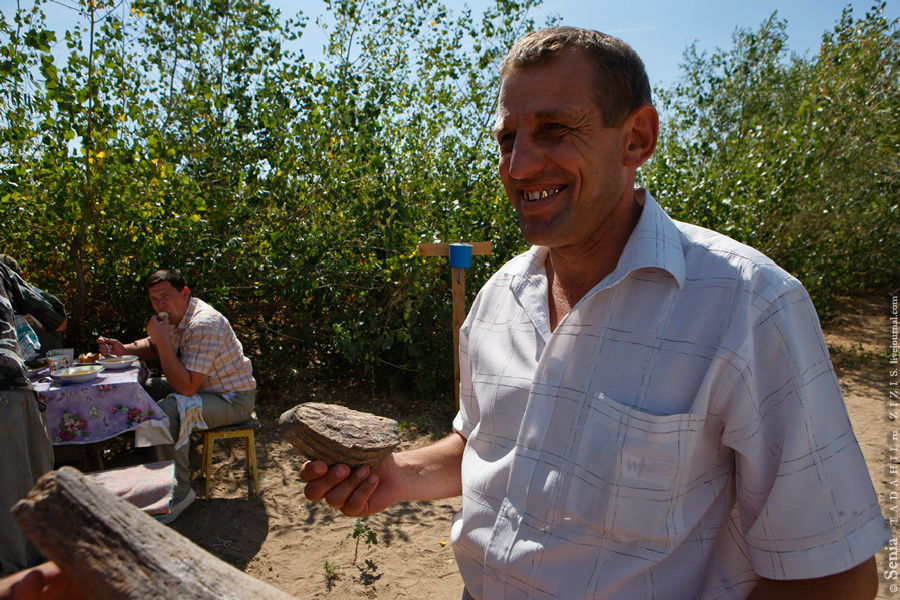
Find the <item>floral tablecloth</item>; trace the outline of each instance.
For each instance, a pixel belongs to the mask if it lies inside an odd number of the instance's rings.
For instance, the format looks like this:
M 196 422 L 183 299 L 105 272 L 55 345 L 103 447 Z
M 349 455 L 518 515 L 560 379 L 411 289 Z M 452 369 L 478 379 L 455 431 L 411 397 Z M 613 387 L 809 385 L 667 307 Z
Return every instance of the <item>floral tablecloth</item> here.
M 105 440 L 135 429 L 135 445 L 140 446 L 173 443 L 168 428 L 168 417 L 138 382 L 138 366 L 127 369 L 104 371 L 92 382 L 77 384 L 62 384 L 58 382 L 42 380 L 32 384 L 39 399 L 47 405 L 46 416 L 49 431 L 54 444 L 86 444 Z

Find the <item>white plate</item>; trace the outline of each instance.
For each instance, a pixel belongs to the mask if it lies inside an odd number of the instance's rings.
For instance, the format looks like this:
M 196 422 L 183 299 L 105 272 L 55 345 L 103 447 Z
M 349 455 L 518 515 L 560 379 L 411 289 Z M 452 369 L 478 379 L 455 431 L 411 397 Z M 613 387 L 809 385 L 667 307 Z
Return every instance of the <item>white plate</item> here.
M 57 370 L 52 372 L 51 376 L 56 379 L 70 383 L 78 383 L 89 382 L 96 378 L 98 374 L 104 370 L 103 365 L 79 365 Z
M 133 355 L 121 355 L 117 356 L 100 357 L 96 362 L 107 369 L 114 370 L 124 369 L 130 367 L 140 357 Z
M 48 372 L 48 368 L 45 366 L 41 367 L 31 368 L 26 368 L 26 373 L 27 377 L 32 378 L 36 378 L 39 376 Z

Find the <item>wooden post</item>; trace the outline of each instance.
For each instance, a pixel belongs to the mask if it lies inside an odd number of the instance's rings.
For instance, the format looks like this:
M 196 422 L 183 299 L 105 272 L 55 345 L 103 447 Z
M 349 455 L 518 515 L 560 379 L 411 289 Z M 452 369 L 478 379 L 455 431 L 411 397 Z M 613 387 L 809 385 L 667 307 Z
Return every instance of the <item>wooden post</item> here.
M 459 390 L 460 376 L 459 353 L 459 331 L 464 320 L 466 312 L 465 301 L 465 269 L 451 267 L 452 324 L 453 353 L 454 361 L 454 386 L 455 404 L 457 411 L 459 407 Z M 449 256 L 449 243 L 423 243 L 418 245 L 418 256 Z M 491 254 L 491 242 L 471 242 L 473 256 Z

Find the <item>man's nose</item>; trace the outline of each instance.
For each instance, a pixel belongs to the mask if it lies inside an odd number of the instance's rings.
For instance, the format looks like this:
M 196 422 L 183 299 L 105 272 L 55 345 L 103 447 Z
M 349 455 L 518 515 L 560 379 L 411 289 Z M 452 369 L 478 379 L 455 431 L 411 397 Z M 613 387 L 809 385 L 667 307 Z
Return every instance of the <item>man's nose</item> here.
M 511 178 L 521 180 L 529 178 L 542 170 L 546 162 L 546 159 L 540 147 L 528 136 L 518 135 L 515 139 L 509 160 L 509 174 Z

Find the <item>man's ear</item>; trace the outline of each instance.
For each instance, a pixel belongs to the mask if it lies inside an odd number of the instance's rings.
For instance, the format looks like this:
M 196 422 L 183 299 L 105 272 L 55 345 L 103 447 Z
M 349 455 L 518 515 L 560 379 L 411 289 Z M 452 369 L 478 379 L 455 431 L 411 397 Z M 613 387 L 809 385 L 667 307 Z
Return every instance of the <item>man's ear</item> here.
M 186 286 L 182 288 L 181 292 L 184 298 L 186 299 L 190 299 L 191 294 L 189 288 Z
M 656 110 L 651 104 L 644 104 L 637 109 L 626 119 L 624 130 L 627 136 L 623 162 L 624 166 L 636 169 L 649 159 L 655 150 L 658 138 L 659 118 Z

